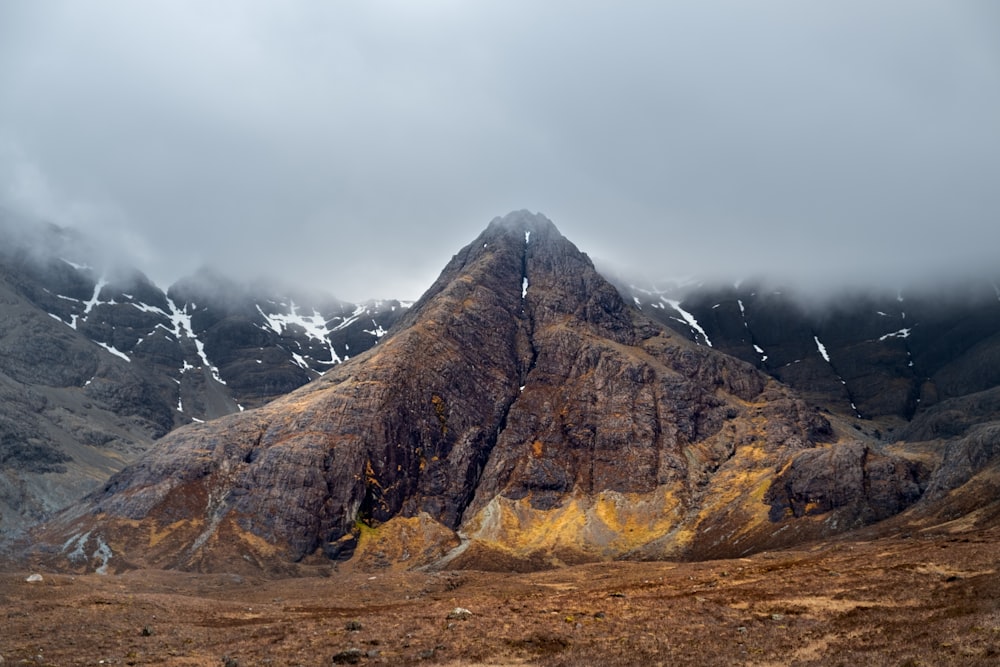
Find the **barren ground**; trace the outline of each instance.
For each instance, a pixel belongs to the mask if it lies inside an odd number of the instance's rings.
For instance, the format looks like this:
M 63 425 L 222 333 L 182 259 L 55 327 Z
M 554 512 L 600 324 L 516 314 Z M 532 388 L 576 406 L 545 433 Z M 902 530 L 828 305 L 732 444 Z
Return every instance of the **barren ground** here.
M 1000 662 L 1000 530 L 948 534 L 920 535 L 867 542 L 836 541 L 798 550 L 763 553 L 745 559 L 692 563 L 610 562 L 525 574 L 470 571 L 422 572 L 325 570 L 314 577 L 271 580 L 224 574 L 199 574 L 144 570 L 104 576 L 42 573 L 43 582 L 27 583 L 28 571 L 0 573 L 0 662 L 4 665 L 171 665 L 212 666 L 374 664 L 511 665 L 919 665 L 994 665 Z M 448 618 L 456 606 L 470 610 L 468 618 Z

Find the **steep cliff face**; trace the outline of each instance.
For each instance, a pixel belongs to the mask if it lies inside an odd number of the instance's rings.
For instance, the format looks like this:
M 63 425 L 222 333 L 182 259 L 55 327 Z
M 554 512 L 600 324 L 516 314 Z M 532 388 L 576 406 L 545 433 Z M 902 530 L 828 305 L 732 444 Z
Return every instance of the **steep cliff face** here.
M 627 305 L 584 256 L 543 217 L 519 211 L 497 220 L 450 261 L 438 280 L 379 345 L 298 390 L 259 409 L 175 431 L 78 508 L 47 526 L 38 536 L 54 559 L 187 568 L 289 568 L 294 562 L 354 557 L 364 565 L 423 564 L 508 568 L 617 557 L 693 557 L 738 554 L 848 528 L 883 516 L 885 498 L 892 498 L 894 512 L 919 497 L 925 475 L 903 461 L 860 444 L 842 444 L 827 419 L 751 365 L 690 342 L 652 322 Z M 828 449 L 861 472 L 857 480 L 812 480 L 811 470 Z M 876 468 L 886 491 L 852 495 L 851 483 L 863 483 Z M 802 498 L 826 492 L 825 506 Z

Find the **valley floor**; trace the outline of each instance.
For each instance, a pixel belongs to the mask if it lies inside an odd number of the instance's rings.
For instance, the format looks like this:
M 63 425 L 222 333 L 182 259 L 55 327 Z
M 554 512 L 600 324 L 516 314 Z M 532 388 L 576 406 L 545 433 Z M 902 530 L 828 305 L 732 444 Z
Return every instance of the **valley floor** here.
M 29 571 L 0 573 L 0 665 L 169 665 L 214 666 L 370 664 L 515 665 L 894 665 L 995 665 L 1000 660 L 1000 530 L 944 534 L 919 534 L 867 542 L 835 541 L 797 550 L 763 553 L 745 559 L 691 563 L 611 562 L 526 574 L 478 572 L 325 571 L 314 577 L 266 580 L 237 575 L 142 571 L 106 576 L 41 573 L 43 581 L 28 583 Z

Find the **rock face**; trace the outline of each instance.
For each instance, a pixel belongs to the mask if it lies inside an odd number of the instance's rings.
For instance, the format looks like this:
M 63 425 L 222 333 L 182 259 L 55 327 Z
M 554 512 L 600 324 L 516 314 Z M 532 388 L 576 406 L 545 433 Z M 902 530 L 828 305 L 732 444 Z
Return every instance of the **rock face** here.
M 659 326 L 625 303 L 582 254 L 542 216 L 519 212 L 497 220 L 452 259 L 437 281 L 377 346 L 284 397 L 252 411 L 178 429 L 73 511 L 64 513 L 36 536 L 54 559 L 198 569 L 257 567 L 282 570 L 297 562 L 355 557 L 365 563 L 520 568 L 616 557 L 697 557 L 739 554 L 850 528 L 904 507 L 920 496 L 927 474 L 903 460 L 842 437 L 822 415 L 752 365 L 691 342 Z M 833 462 L 851 469 L 850 477 L 822 476 Z

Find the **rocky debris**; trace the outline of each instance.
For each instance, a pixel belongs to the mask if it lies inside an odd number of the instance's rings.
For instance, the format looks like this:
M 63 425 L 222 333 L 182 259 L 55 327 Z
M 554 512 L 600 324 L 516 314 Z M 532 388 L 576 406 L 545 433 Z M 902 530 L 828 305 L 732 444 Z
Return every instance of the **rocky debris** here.
M 959 487 L 967 482 L 975 475 L 990 466 L 996 466 L 1000 461 L 1000 422 L 990 422 L 970 427 L 962 437 L 949 441 L 944 448 L 941 462 L 931 478 L 928 490 L 928 500 L 942 497 L 950 491 Z
M 447 615 L 447 619 L 452 620 L 466 620 L 472 617 L 473 613 L 469 610 L 461 607 L 456 607 Z
M 333 655 L 331 660 L 332 664 L 358 664 L 365 655 L 365 652 L 361 649 L 353 647 L 341 651 Z

